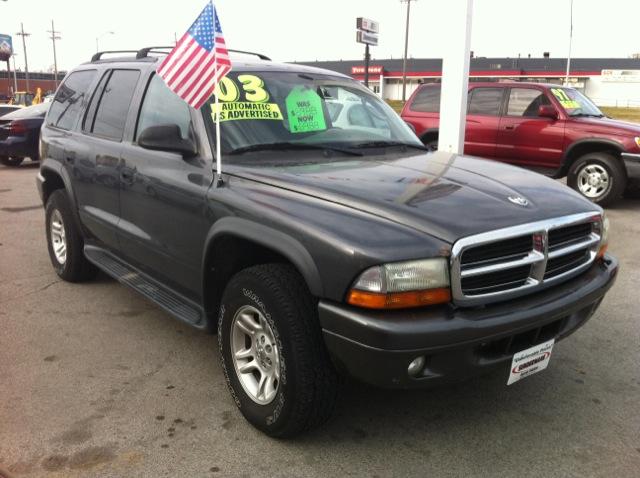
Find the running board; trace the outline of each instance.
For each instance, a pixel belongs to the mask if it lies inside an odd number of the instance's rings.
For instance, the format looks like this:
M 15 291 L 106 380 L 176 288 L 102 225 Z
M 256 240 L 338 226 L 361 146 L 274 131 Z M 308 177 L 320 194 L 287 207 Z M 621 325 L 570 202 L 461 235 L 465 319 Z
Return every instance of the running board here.
M 84 254 L 89 261 L 110 276 L 135 290 L 175 317 L 196 327 L 201 328 L 205 325 L 203 309 L 192 301 L 160 284 L 135 268 L 117 258 L 107 251 L 95 246 L 85 245 Z

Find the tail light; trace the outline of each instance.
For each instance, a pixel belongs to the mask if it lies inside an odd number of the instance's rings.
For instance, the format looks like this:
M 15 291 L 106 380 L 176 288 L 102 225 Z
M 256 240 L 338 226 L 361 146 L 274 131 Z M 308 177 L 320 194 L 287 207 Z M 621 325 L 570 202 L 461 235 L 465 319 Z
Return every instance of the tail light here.
M 9 132 L 11 136 L 22 136 L 26 134 L 27 132 L 27 128 L 26 124 L 22 121 L 12 121 L 10 124 Z

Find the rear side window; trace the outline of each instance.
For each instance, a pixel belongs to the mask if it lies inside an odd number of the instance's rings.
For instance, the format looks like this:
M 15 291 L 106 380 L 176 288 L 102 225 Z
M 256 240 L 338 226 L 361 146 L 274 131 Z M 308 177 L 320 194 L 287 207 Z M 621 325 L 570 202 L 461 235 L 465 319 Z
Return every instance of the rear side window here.
M 441 88 L 438 86 L 430 87 L 422 87 L 416 94 L 410 108 L 411 110 L 420 112 L 439 113 L 440 111 Z
M 551 104 L 545 93 L 537 89 L 527 88 L 512 88 L 510 92 L 507 113 L 510 116 L 534 117 L 538 116 L 539 107 L 543 105 L 549 105 Z
M 129 108 L 140 73 L 138 70 L 113 70 L 106 83 L 105 87 L 98 101 L 95 116 L 89 130 L 92 133 L 112 140 L 121 141 L 123 136 L 126 121 Z
M 468 114 L 499 116 L 503 94 L 503 88 L 488 88 L 480 87 L 472 89 L 471 97 L 469 103 Z
M 96 75 L 96 70 L 85 70 L 71 73 L 60 86 L 50 107 L 47 117 L 46 124 L 67 130 L 73 129 L 88 98 L 89 89 Z
M 187 140 L 190 136 L 191 122 L 190 110 L 187 103 L 170 90 L 159 76 L 154 75 L 151 80 L 147 89 L 139 115 L 136 138 L 148 127 L 171 124 L 178 124 L 183 138 Z

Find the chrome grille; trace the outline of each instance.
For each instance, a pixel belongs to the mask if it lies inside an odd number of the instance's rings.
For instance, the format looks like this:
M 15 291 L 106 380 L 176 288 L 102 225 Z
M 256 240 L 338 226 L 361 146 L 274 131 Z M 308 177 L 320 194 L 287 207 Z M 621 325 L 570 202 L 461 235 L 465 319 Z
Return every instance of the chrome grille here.
M 531 293 L 575 276 L 586 269 L 595 260 L 600 242 L 601 216 L 597 213 L 584 213 L 502 229 L 464 238 L 454 243 L 451 259 L 451 284 L 454 301 L 461 305 L 476 305 L 503 300 Z

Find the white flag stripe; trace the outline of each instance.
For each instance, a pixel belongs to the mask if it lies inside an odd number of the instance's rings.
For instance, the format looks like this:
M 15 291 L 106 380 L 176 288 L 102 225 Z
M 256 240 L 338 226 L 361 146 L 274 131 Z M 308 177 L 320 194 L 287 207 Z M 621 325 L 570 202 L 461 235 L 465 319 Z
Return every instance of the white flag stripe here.
M 189 102 L 198 95 L 203 85 L 207 84 L 214 76 L 214 72 L 215 71 L 211 70 L 202 75 L 195 84 L 191 91 L 185 95 L 185 101 Z M 215 65 L 215 59 L 214 62 Z
M 229 71 L 225 68 L 221 68 L 219 67 L 216 71 L 214 77 L 200 90 L 200 94 L 192 100 L 195 104 L 201 105 L 202 102 L 209 98 L 209 97 L 213 92 L 213 87 L 219 80 L 223 76 Z
M 171 55 L 167 56 L 160 66 L 157 71 L 159 75 L 164 75 L 166 71 L 173 67 L 176 62 L 179 61 L 180 55 L 183 51 L 191 45 L 195 40 L 191 37 L 185 34 L 181 39 L 176 45 L 175 50 L 179 55 Z
M 206 89 L 207 85 L 213 84 L 216 76 L 216 71 L 217 70 L 213 69 L 202 77 L 191 91 L 186 96 L 186 101 L 190 103 L 199 103 L 195 100 L 202 95 L 203 89 Z
M 199 77 L 203 70 L 210 67 L 214 64 L 215 58 L 213 55 L 209 55 L 208 57 L 201 62 L 198 67 L 195 71 L 193 76 L 189 78 L 189 80 L 181 87 L 177 90 L 177 94 L 182 97 L 184 93 L 188 91 L 190 87 L 194 84 Z
M 200 49 L 193 58 L 191 62 L 184 67 L 172 80 L 169 80 L 168 84 L 171 89 L 175 91 L 185 77 L 192 74 L 194 70 L 198 65 L 202 58 L 206 56 L 206 52 L 204 49 Z
M 173 77 L 179 73 L 182 69 L 184 65 L 188 63 L 190 58 L 193 53 L 201 49 L 196 41 L 192 41 L 187 49 L 185 49 L 182 55 L 174 65 L 162 75 L 166 83 L 168 84 L 172 81 Z

